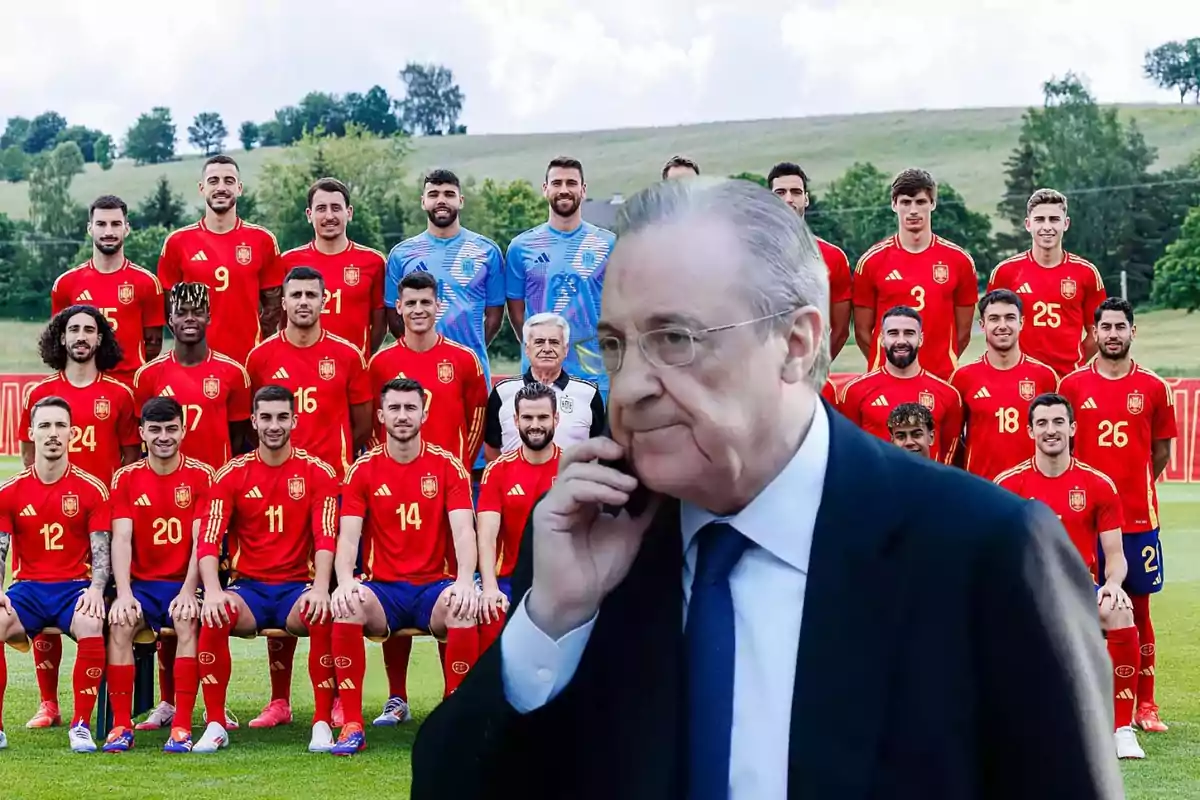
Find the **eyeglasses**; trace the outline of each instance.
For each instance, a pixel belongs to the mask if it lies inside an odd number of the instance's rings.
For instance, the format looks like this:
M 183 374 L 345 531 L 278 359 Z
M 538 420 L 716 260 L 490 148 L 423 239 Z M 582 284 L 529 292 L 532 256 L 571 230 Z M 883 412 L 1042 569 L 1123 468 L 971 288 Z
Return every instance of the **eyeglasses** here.
M 777 318 L 790 313 L 795 309 L 789 309 L 773 314 L 735 323 L 696 330 L 675 326 L 643 332 L 634 337 L 645 359 L 655 367 L 668 368 L 689 366 L 695 359 L 697 342 L 703 340 L 705 335 L 738 328 Z M 613 336 L 602 336 L 597 339 L 600 353 L 606 372 L 616 373 L 622 366 L 627 343 L 625 339 Z

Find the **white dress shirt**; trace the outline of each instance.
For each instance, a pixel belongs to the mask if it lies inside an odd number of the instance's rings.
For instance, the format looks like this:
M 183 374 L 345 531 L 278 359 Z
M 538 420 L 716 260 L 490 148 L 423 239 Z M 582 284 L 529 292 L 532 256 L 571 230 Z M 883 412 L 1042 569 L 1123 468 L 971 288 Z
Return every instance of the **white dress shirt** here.
M 681 505 L 681 543 L 685 556 L 682 576 L 685 620 L 697 554 L 694 538 L 702 526 L 718 518 L 729 523 L 756 545 L 748 549 L 730 574 L 736 644 L 731 753 L 731 800 L 767 800 L 786 797 L 792 698 L 807 576 L 814 527 L 823 489 L 829 449 L 829 422 L 822 404 L 817 402 L 810 431 L 785 469 L 748 505 L 733 517 L 721 518 L 686 502 Z M 502 676 L 507 701 L 522 714 L 540 708 L 565 688 L 575 674 L 596 618 L 554 641 L 530 620 L 522 597 L 501 637 L 503 663 Z

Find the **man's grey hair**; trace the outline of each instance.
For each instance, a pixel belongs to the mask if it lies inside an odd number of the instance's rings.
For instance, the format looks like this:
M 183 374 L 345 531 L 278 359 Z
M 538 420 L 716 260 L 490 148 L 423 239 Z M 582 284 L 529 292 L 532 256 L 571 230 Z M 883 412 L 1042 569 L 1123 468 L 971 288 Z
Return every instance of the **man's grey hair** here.
M 811 305 L 820 311 L 823 322 L 823 337 L 808 377 L 812 386 L 820 390 L 826 380 L 830 364 L 829 292 L 828 273 L 815 238 L 804 219 L 770 191 L 746 180 L 698 177 L 690 180 L 658 183 L 632 196 L 620 207 L 615 226 L 618 239 L 652 225 L 666 223 L 697 214 L 709 214 L 728 221 L 743 242 L 748 255 L 743 266 L 749 289 L 749 301 L 756 317 L 764 317 Z
M 532 327 L 546 325 L 555 325 L 561 329 L 564 348 L 569 344 L 570 336 L 570 326 L 566 319 L 561 315 L 551 312 L 541 312 L 525 320 L 523 325 L 522 338 L 523 345 L 528 345 Z

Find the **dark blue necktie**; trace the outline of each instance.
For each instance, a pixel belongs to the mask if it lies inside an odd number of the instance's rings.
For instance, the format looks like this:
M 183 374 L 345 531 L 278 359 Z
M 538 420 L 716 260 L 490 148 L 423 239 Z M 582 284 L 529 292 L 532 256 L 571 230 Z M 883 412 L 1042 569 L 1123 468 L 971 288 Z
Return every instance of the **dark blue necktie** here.
M 698 532 L 698 552 L 685 629 L 686 699 L 685 715 L 686 763 L 686 799 L 691 800 L 728 800 L 735 663 L 735 622 L 729 574 L 751 542 L 727 523 L 713 522 Z

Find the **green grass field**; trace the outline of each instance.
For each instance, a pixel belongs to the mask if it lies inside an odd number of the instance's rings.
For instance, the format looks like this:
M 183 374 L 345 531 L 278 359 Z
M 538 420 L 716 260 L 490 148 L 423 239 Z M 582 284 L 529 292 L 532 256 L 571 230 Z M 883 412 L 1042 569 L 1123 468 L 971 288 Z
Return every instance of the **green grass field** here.
M 803 162 L 817 187 L 833 180 L 855 161 L 871 161 L 886 172 L 921 165 L 958 189 L 972 209 L 992 215 L 1005 190 L 1003 164 L 1017 142 L 1023 108 L 991 108 L 987 109 L 932 110 L 717 123 L 557 134 L 481 135 L 417 138 L 408 166 L 413 177 L 435 166 L 453 169 L 463 178 L 524 179 L 540 186 L 546 162 L 557 154 L 573 155 L 584 162 L 591 197 L 605 200 L 615 192 L 631 193 L 658 176 L 662 163 L 674 153 L 685 153 L 697 160 L 707 174 L 730 174 L 748 170 L 765 174 L 773 163 L 784 160 Z M 83 204 L 105 193 L 116 193 L 132 204 L 149 194 L 160 175 L 166 175 L 176 191 L 183 193 L 189 204 L 199 205 L 196 190 L 201 157 L 190 156 L 168 164 L 137 167 L 130 162 L 119 162 L 107 173 L 92 164 L 73 182 L 72 193 Z M 1183 105 L 1122 106 L 1122 113 L 1137 120 L 1149 143 L 1159 149 L 1158 167 L 1167 168 L 1191 158 L 1200 139 L 1200 107 Z M 27 183 L 0 184 L 0 212 L 15 218 L 28 217 Z M 248 152 L 231 151 L 242 167 L 244 181 L 252 190 L 263 164 L 275 155 L 275 147 Z

